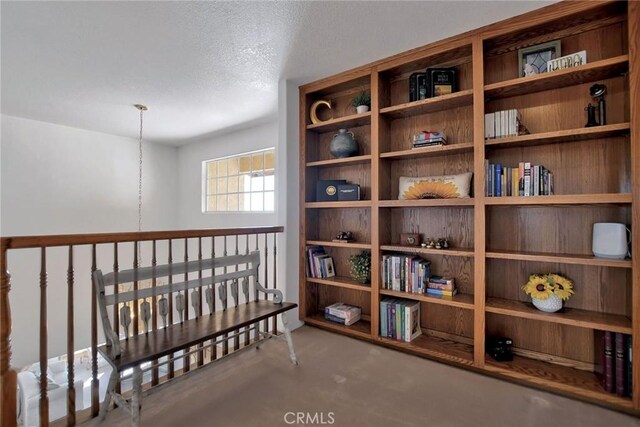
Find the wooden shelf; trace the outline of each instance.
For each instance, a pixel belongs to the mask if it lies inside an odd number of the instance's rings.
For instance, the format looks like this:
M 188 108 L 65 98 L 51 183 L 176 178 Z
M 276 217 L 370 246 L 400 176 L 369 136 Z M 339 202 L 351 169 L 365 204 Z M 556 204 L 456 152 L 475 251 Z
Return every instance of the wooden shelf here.
M 380 109 L 380 114 L 386 117 L 393 119 L 404 118 L 419 115 L 466 106 L 472 105 L 473 99 L 473 90 L 470 89 L 423 100 L 406 103 Z
M 361 320 L 350 326 L 347 326 L 326 320 L 322 315 L 317 313 L 310 316 L 308 316 L 302 319 L 305 323 L 335 332 L 366 339 L 371 339 L 371 325 L 369 321 Z
M 370 285 L 366 285 L 348 278 L 335 276 L 327 279 L 313 278 L 307 277 L 307 282 L 337 287 L 367 292 L 371 292 L 371 288 Z
M 380 248 L 382 250 L 406 253 L 419 254 L 444 256 L 467 257 L 471 258 L 474 257 L 474 252 L 472 248 L 460 248 L 438 249 L 426 248 L 410 246 L 396 245 L 381 245 Z
M 370 163 L 372 156 L 370 155 L 360 155 L 362 156 L 357 156 L 345 158 L 341 158 L 308 162 L 306 164 L 307 167 L 322 167 L 345 166 L 349 166 L 357 164 Z
M 633 408 L 630 398 L 623 398 L 611 393 L 607 393 L 601 385 L 598 377 L 592 372 L 585 371 L 570 367 L 563 366 L 519 356 L 515 356 L 513 361 L 499 363 L 486 354 L 485 370 L 528 384 L 531 384 L 544 389 L 571 395 L 577 395 L 598 403 L 603 402 L 629 409 Z
M 384 289 L 380 289 L 379 294 L 408 299 L 430 303 L 445 305 L 460 308 L 472 310 L 474 309 L 474 296 L 467 294 L 458 294 L 452 297 L 444 296 L 439 296 L 427 294 L 418 294 L 388 290 Z
M 486 302 L 486 312 L 515 317 L 568 325 L 573 326 L 628 334 L 632 334 L 631 320 L 625 316 L 568 308 L 563 308 L 560 312 L 552 313 L 546 313 L 539 310 L 529 303 L 518 301 L 489 297 Z
M 346 248 L 363 249 L 371 249 L 371 244 L 369 243 L 354 242 L 350 243 L 327 241 L 309 240 L 305 243 L 308 245 L 314 245 L 332 247 Z
M 369 125 L 371 122 L 371 112 L 367 112 L 360 114 L 355 114 L 329 120 L 314 124 L 307 125 L 307 130 L 319 132 L 325 132 L 334 131 L 343 128 L 350 128 L 360 126 Z
M 474 203 L 474 198 L 453 198 L 451 199 L 431 199 L 409 200 L 379 200 L 379 207 L 473 207 Z
M 379 342 L 384 345 L 425 357 L 432 358 L 437 360 L 443 362 L 473 366 L 473 346 L 428 335 L 424 333 L 409 343 L 392 339 L 380 337 Z
M 473 152 L 474 143 L 461 143 L 455 144 L 438 146 L 424 147 L 398 151 L 381 153 L 380 157 L 384 159 L 397 160 L 431 157 L 441 156 L 462 153 L 469 152 Z
M 541 74 L 529 77 L 523 77 L 487 85 L 484 86 L 485 97 L 492 99 L 496 99 L 527 94 L 596 81 L 618 76 L 628 71 L 629 59 L 629 55 L 623 55 L 591 63 L 580 66 L 563 70 Z
M 517 251 L 519 252 L 507 251 L 487 251 L 486 258 L 498 259 L 526 261 L 545 262 L 567 264 L 597 266 L 623 268 L 632 268 L 632 261 L 628 259 L 621 260 L 615 259 L 598 258 L 591 255 L 585 255 L 554 253 L 531 252 Z
M 542 133 L 532 134 L 494 139 L 489 139 L 485 141 L 485 146 L 491 148 L 532 146 L 562 142 L 569 142 L 594 139 L 601 139 L 614 137 L 622 135 L 628 135 L 630 131 L 630 122 L 615 124 L 586 128 L 582 128 Z
M 367 200 L 362 200 L 360 201 L 348 201 L 326 202 L 306 202 L 304 207 L 313 209 L 322 208 L 371 208 L 371 201 Z
M 606 193 L 602 194 L 588 194 L 566 195 L 516 197 L 485 197 L 485 205 L 581 205 L 604 204 L 630 204 L 632 200 L 631 193 Z

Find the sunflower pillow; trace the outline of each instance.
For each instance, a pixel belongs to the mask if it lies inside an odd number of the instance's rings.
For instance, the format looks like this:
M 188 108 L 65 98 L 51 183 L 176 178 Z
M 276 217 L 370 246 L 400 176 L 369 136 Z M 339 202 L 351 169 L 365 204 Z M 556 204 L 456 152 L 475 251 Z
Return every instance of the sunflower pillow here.
M 400 177 L 399 184 L 399 195 L 398 199 L 412 200 L 423 199 L 457 198 L 469 198 L 470 184 L 472 173 L 468 172 L 463 174 L 427 177 Z

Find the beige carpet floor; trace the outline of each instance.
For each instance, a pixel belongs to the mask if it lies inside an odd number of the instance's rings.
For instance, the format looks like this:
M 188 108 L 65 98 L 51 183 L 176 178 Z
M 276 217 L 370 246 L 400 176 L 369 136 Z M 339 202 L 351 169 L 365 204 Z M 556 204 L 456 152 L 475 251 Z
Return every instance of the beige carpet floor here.
M 302 327 L 294 332 L 293 337 L 300 362 L 298 367 L 290 365 L 285 341 L 270 340 L 258 350 L 251 349 L 181 381 L 164 387 L 143 399 L 142 426 L 219 427 L 261 427 L 299 425 L 325 425 L 357 427 L 423 426 L 438 427 L 489 426 L 493 427 L 576 426 L 598 426 L 615 427 L 640 426 L 639 419 L 596 406 L 525 387 L 309 327 Z M 110 411 L 104 424 L 93 418 L 86 426 L 124 426 L 128 424 L 128 415 L 121 408 Z M 302 419 L 295 421 L 299 412 L 304 414 Z

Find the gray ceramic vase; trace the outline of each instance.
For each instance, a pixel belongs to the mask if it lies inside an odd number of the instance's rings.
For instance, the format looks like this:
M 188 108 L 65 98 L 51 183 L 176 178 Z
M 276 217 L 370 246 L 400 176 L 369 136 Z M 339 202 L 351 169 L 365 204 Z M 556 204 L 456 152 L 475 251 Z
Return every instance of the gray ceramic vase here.
M 355 140 L 353 132 L 349 131 L 346 129 L 339 129 L 338 134 L 335 134 L 330 144 L 330 153 L 337 158 L 344 158 L 351 157 L 357 155 L 359 150 L 357 142 Z

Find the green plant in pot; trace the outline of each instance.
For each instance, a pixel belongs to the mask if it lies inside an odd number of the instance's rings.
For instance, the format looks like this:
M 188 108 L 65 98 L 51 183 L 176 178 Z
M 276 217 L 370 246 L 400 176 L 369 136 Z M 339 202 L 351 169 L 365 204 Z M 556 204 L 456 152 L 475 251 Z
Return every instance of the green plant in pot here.
M 363 283 L 369 283 L 371 278 L 371 253 L 368 251 L 362 251 L 361 253 L 354 255 L 349 258 L 349 262 L 351 267 L 350 273 L 352 278 L 357 281 Z
M 371 104 L 371 100 L 370 93 L 362 90 L 359 94 L 352 98 L 351 103 L 352 106 L 355 107 L 358 114 L 364 113 L 369 111 Z

